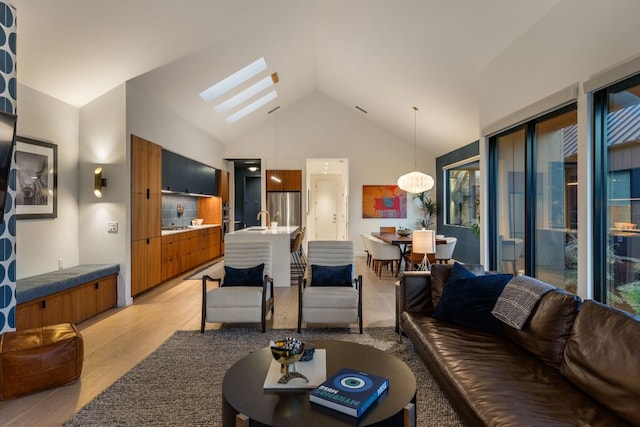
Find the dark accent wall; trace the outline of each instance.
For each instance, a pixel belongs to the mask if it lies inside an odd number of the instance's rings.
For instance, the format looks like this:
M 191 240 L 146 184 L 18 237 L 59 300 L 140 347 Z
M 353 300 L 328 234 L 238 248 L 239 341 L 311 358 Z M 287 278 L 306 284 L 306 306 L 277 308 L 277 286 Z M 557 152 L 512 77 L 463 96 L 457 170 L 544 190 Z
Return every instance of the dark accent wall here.
M 471 228 L 467 227 L 445 225 L 444 222 L 445 217 L 443 211 L 445 204 L 444 195 L 445 181 L 444 167 L 478 155 L 479 153 L 479 141 L 476 141 L 463 147 L 436 158 L 436 168 L 437 172 L 436 181 L 436 199 L 438 207 L 437 224 L 438 234 L 455 237 L 458 239 L 453 255 L 455 260 L 465 263 L 477 264 L 480 260 L 480 244 L 479 237 L 472 232 Z
M 235 190 L 235 194 L 234 219 L 238 228 L 238 221 L 239 223 L 239 228 L 242 228 L 253 225 L 259 225 L 259 222 L 256 220 L 247 224 L 246 222 L 245 207 L 248 201 L 246 194 L 246 181 L 247 177 L 260 178 L 261 174 L 260 170 L 253 172 L 250 171 L 245 167 L 236 167 L 234 170 L 235 182 L 234 180 Z

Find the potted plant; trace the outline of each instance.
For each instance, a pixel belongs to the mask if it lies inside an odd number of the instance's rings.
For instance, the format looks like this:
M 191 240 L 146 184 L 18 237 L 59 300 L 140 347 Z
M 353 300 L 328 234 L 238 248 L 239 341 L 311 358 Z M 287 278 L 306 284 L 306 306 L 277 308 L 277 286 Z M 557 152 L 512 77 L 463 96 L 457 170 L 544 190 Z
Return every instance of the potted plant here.
M 436 202 L 431 199 L 427 191 L 419 193 L 413 195 L 414 200 L 418 200 L 419 207 L 423 214 L 423 217 L 418 219 L 416 223 L 420 228 L 428 229 L 431 227 L 433 220 L 433 216 L 437 214 L 437 206 Z

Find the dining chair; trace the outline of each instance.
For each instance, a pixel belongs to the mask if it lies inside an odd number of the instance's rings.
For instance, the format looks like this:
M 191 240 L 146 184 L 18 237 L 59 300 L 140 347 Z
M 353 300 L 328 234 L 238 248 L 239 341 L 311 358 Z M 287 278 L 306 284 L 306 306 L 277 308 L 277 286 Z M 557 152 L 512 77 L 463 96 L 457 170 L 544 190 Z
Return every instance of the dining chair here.
M 394 226 L 380 226 L 379 231 L 381 233 L 391 233 L 395 234 L 396 232 L 396 227 Z
M 444 239 L 446 243 L 436 244 L 435 257 L 436 262 L 443 264 L 447 264 L 453 256 L 453 253 L 457 242 L 457 238 L 453 237 L 445 237 Z
M 402 257 L 401 250 L 398 246 L 381 241 L 377 239 L 370 239 L 370 247 L 372 252 L 371 257 L 374 271 L 378 277 L 381 277 L 383 269 L 386 267 L 390 267 L 392 275 L 397 275 L 399 272 L 400 261 Z

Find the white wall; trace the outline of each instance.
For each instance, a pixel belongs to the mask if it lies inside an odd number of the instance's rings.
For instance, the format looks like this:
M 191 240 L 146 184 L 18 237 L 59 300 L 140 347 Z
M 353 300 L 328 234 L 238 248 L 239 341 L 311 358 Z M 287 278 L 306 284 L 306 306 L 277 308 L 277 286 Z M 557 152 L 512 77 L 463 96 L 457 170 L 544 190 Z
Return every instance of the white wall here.
M 80 130 L 78 171 L 79 177 L 78 184 L 79 216 L 78 220 L 80 260 L 80 264 L 119 264 L 121 271 L 118 284 L 118 305 L 126 305 L 130 300 L 130 288 L 125 285 L 124 274 L 129 263 L 126 255 L 127 241 L 127 220 L 126 209 L 129 194 L 126 141 L 125 86 L 121 85 L 84 106 L 80 110 Z M 99 166 L 103 168 L 103 176 L 107 181 L 107 185 L 104 189 L 102 198 L 98 198 L 93 194 L 94 182 L 94 169 Z M 118 233 L 107 233 L 107 221 L 118 221 Z
M 373 124 L 360 112 L 346 108 L 321 93 L 317 92 L 306 97 L 287 109 L 278 109 L 277 134 L 277 165 L 274 159 L 274 126 L 271 118 L 240 138 L 225 145 L 224 158 L 262 158 L 263 169 L 305 169 L 305 158 L 345 157 L 349 159 L 349 238 L 363 251 L 359 234 L 377 231 L 380 225 L 408 226 L 414 228 L 420 210 L 408 195 L 408 219 L 362 219 L 362 185 L 395 184 L 399 176 L 412 170 L 414 166 L 413 152 L 414 148 L 413 141 L 408 142 Z M 417 169 L 434 176 L 435 160 L 433 155 L 418 149 Z
M 57 145 L 58 158 L 57 195 L 57 219 L 44 219 L 18 220 L 16 235 L 17 254 L 16 267 L 18 279 L 52 271 L 58 269 L 58 259 L 62 258 L 65 268 L 79 264 L 78 236 L 78 176 L 77 169 L 79 150 L 78 145 L 79 113 L 78 109 L 26 86 L 18 84 L 19 99 L 17 133 L 22 136 L 49 141 Z
M 138 89 L 131 83 L 126 83 L 127 125 L 127 135 L 134 134 L 157 144 L 168 150 L 216 168 L 226 168 L 222 159 L 223 145 L 204 132 L 166 108 L 149 94 Z
M 480 127 L 484 128 L 513 112 L 528 106 L 577 82 L 584 83 L 592 76 L 640 54 L 640 26 L 636 23 L 640 12 L 640 2 L 636 0 L 563 0 L 534 26 L 482 70 L 479 81 L 481 90 L 480 111 Z M 590 98 L 581 92 L 578 98 L 578 153 L 579 169 L 578 184 L 580 188 L 578 204 L 578 223 L 579 257 L 581 261 L 591 259 L 591 170 L 592 150 L 590 133 Z M 590 297 L 592 277 L 589 262 L 580 262 L 578 268 L 578 294 L 583 297 Z M 486 262 L 486 241 L 483 246 L 482 262 Z M 485 153 L 486 145 L 483 139 L 481 153 Z M 486 155 L 482 165 L 486 167 Z M 482 229 L 487 228 L 484 221 Z
M 480 123 L 482 128 L 508 115 L 572 84 L 588 80 L 591 76 L 640 53 L 640 26 L 637 21 L 640 14 L 640 2 L 636 0 L 563 0 L 534 26 L 482 70 L 480 76 Z

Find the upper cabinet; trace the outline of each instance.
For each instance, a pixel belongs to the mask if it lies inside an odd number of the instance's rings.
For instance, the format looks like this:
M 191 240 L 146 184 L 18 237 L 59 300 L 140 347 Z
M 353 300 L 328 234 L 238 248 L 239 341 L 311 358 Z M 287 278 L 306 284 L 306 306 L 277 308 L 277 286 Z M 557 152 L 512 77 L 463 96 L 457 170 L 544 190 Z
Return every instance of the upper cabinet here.
M 182 193 L 198 194 L 216 196 L 218 195 L 218 173 L 215 168 L 209 166 L 166 150 L 162 150 L 162 157 L 163 161 L 162 170 L 162 189 L 164 190 Z
M 219 170 L 218 191 L 218 195 L 224 203 L 229 201 L 229 171 Z
M 266 191 L 302 191 L 302 170 L 266 170 Z

